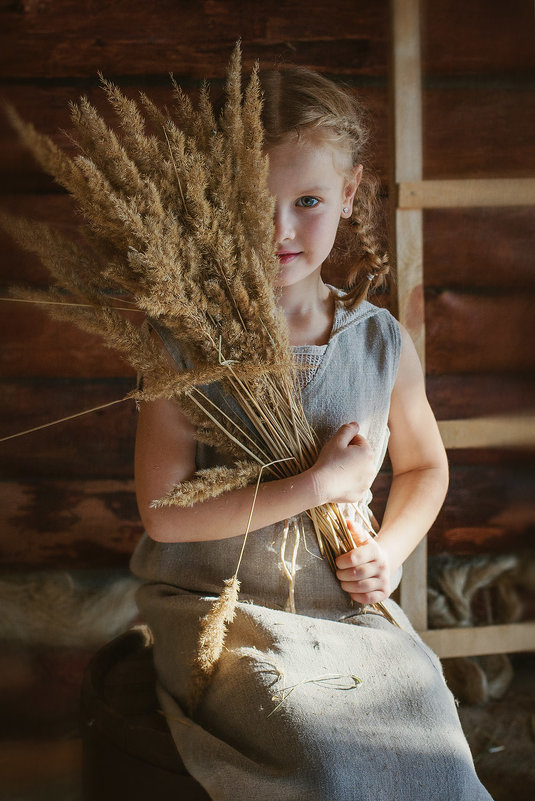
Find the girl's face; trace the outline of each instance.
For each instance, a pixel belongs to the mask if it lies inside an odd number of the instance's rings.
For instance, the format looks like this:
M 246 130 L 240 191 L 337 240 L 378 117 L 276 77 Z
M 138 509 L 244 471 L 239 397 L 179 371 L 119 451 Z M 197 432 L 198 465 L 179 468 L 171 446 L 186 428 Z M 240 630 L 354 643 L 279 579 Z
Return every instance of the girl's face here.
M 340 218 L 351 216 L 352 204 L 362 171 L 361 165 L 349 171 L 343 163 L 343 155 L 331 145 L 315 143 L 311 136 L 304 140 L 289 139 L 269 150 L 269 169 L 268 184 L 270 192 L 276 199 L 276 205 L 274 222 L 277 251 L 281 267 L 277 284 L 282 287 L 294 285 L 312 275 L 319 277 L 321 266 L 329 254 L 334 244 Z

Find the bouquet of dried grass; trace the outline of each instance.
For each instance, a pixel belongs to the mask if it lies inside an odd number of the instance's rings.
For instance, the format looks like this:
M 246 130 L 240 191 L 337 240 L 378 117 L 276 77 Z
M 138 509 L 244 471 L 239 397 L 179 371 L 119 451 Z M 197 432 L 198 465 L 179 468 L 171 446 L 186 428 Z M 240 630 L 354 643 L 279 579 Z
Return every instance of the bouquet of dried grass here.
M 275 302 L 273 282 L 279 268 L 273 242 L 273 200 L 267 189 L 267 159 L 262 149 L 261 98 L 256 69 L 243 92 L 241 85 L 241 52 L 237 45 L 230 61 L 226 84 L 226 102 L 217 120 L 204 84 L 196 109 L 178 86 L 174 84 L 174 109 L 164 114 L 142 93 L 139 104 L 127 98 L 113 85 L 102 79 L 103 87 L 120 125 L 112 130 L 84 97 L 70 108 L 79 155 L 71 157 L 8 108 L 10 120 L 44 169 L 72 194 L 82 214 L 81 244 L 68 241 L 45 225 L 2 215 L 3 225 L 22 246 L 38 254 L 55 279 L 47 292 L 15 288 L 16 296 L 49 304 L 53 315 L 101 335 L 107 345 L 120 351 L 143 377 L 143 387 L 130 394 L 135 400 L 176 399 L 196 427 L 198 440 L 215 445 L 235 465 L 200 471 L 192 480 L 176 486 L 155 505 L 189 505 L 268 476 L 284 477 L 302 472 L 316 461 L 319 446 L 304 414 L 296 388 L 294 361 L 288 341 L 286 324 Z M 329 504 L 309 511 L 321 549 L 333 567 L 336 556 L 356 546 L 338 505 Z M 146 324 L 135 326 L 120 311 L 124 308 L 136 309 L 167 327 L 181 344 L 188 368 L 179 372 L 171 369 Z M 214 405 L 202 387 L 217 380 L 242 410 L 238 416 Z M 203 674 L 210 674 L 221 647 L 213 635 L 204 636 L 205 646 L 199 663 Z M 219 621 L 230 621 L 238 586 L 235 574 L 218 608 Z

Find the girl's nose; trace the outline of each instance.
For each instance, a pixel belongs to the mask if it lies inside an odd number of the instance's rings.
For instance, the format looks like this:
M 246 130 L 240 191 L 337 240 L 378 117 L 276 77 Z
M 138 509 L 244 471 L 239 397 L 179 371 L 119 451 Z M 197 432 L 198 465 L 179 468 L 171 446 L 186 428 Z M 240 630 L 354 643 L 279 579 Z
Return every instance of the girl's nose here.
M 285 241 L 292 240 L 295 238 L 295 227 L 292 215 L 288 212 L 278 207 L 275 211 L 274 221 L 276 242 L 281 243 Z

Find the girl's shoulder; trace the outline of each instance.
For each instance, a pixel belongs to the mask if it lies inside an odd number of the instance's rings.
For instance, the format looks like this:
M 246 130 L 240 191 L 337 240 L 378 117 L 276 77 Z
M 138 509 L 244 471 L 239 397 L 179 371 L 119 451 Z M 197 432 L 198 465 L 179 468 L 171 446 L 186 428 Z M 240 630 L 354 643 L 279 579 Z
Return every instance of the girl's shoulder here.
M 361 324 L 365 323 L 383 331 L 385 335 L 392 337 L 396 342 L 401 343 L 400 324 L 387 308 L 377 306 L 366 300 L 361 301 L 357 307 L 349 310 L 344 304 L 343 299 L 347 293 L 341 289 L 329 286 L 336 298 L 335 313 L 331 338 L 335 337 L 347 330 L 355 328 Z

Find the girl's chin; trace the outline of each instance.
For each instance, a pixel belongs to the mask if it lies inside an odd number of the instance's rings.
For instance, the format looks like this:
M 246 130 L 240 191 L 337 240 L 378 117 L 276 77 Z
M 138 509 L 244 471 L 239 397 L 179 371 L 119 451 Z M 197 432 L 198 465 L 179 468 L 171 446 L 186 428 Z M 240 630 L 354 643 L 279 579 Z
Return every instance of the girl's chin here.
M 283 269 L 282 268 L 274 282 L 274 286 L 280 289 L 293 287 L 298 285 L 307 286 L 315 286 L 317 278 L 321 276 L 321 267 L 310 271 L 292 271 L 291 268 L 287 270 Z

